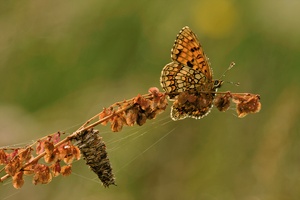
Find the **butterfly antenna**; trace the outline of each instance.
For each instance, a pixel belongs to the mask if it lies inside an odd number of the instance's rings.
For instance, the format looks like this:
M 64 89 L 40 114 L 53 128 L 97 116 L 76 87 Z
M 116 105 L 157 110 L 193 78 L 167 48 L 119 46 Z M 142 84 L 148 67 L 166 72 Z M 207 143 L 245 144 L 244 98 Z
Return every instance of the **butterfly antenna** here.
M 224 72 L 221 76 L 220 79 L 221 80 L 224 76 L 225 78 L 225 74 L 235 66 L 235 62 L 231 62 L 229 66 Z M 241 84 L 238 82 L 233 82 L 225 81 L 228 83 L 234 84 L 234 85 L 238 86 Z
M 235 64 L 234 62 L 231 62 L 229 66 L 223 73 L 220 78 L 220 81 L 224 76 L 225 78 L 225 75 L 228 71 L 232 69 Z

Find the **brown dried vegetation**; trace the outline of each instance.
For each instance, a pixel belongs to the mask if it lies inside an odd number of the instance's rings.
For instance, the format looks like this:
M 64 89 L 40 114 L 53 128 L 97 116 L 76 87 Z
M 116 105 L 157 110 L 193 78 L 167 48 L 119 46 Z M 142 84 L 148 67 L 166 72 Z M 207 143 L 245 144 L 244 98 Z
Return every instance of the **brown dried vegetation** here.
M 0 149 L 0 165 L 5 165 L 1 171 L 5 173 L 0 179 L 0 183 L 12 176 L 13 182 L 13 186 L 18 189 L 22 187 L 24 183 L 24 175 L 33 175 L 33 184 L 46 184 L 50 182 L 52 178 L 60 175 L 67 176 L 71 174 L 72 170 L 72 161 L 79 160 L 82 154 L 87 164 L 98 176 L 105 187 L 115 184 L 115 180 L 110 162 L 107 155 L 106 146 L 102 139 L 99 135 L 99 131 L 92 129 L 99 124 L 105 125 L 109 123 L 112 131 L 115 132 L 121 131 L 123 126 L 133 126 L 134 124 L 143 125 L 147 119 L 153 119 L 167 108 L 166 94 L 162 93 L 156 88 L 149 88 L 149 94 L 141 95 L 131 99 L 116 103 L 107 108 L 87 121 L 75 132 L 61 140 L 62 133 L 58 132 L 47 136 L 40 139 L 31 145 L 23 148 Z
M 30 145 L 22 148 L 6 148 L 0 149 L 0 164 L 5 166 L 0 172 L 5 173 L 0 179 L 0 182 L 4 182 L 7 178 L 12 177 L 13 186 L 18 189 L 22 187 L 24 183 L 24 175 L 33 176 L 32 184 L 46 184 L 50 182 L 52 178 L 60 175 L 67 176 L 72 173 L 72 161 L 79 160 L 82 154 L 87 164 L 97 175 L 105 187 L 109 187 L 111 185 L 115 185 L 115 179 L 106 149 L 106 145 L 99 135 L 99 131 L 92 129 L 98 125 L 106 125 L 110 123 L 110 127 L 113 132 L 117 132 L 122 130 L 123 126 L 132 126 L 136 124 L 140 126 L 146 123 L 147 120 L 154 118 L 165 110 L 168 104 L 166 96 L 168 94 L 160 92 L 157 88 L 154 87 L 149 89 L 149 93 L 145 95 L 138 95 L 131 99 L 116 103 L 107 108 L 105 108 L 99 113 L 87 121 L 74 132 L 63 139 L 61 139 L 62 132 L 57 132 L 42 138 Z M 258 113 L 261 107 L 259 95 L 247 94 L 237 94 L 228 92 L 224 93 L 207 93 L 201 91 L 195 94 L 187 92 L 183 92 L 179 94 L 173 105 L 174 109 L 185 109 L 194 114 L 201 116 L 206 113 L 212 102 L 221 111 L 225 111 L 229 108 L 231 101 L 236 104 L 236 109 L 239 117 L 243 117 L 250 113 Z

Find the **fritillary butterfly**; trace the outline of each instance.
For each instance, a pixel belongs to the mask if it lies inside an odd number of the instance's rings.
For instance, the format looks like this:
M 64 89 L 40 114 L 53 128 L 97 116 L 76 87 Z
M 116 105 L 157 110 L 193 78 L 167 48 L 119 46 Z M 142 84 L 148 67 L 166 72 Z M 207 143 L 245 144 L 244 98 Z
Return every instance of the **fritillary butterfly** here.
M 222 85 L 223 81 L 219 80 L 213 80 L 212 75 L 212 69 L 210 68 L 210 64 L 196 36 L 189 27 L 184 26 L 177 36 L 175 43 L 171 51 L 172 62 L 166 65 L 162 70 L 160 80 L 161 85 L 167 94 L 170 100 L 174 101 L 174 102 L 171 108 L 171 118 L 174 120 L 180 120 L 189 117 L 199 119 L 205 116 L 209 113 L 212 106 L 216 90 Z

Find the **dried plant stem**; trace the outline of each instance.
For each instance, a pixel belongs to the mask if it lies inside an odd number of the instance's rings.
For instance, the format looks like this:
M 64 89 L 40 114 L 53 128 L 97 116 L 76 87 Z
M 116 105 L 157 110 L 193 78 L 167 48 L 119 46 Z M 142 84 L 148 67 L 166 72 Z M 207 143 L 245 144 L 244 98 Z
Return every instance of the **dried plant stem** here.
M 99 120 L 91 125 L 87 127 L 85 126 L 87 125 L 92 121 L 97 118 L 98 118 L 100 113 L 97 114 L 85 122 L 77 131 L 82 131 L 86 130 L 90 128 L 92 128 L 105 121 L 110 118 L 115 114 L 116 114 L 120 113 L 129 109 L 133 106 L 133 102 L 132 101 L 136 98 L 132 98 L 132 99 L 127 100 L 127 102 L 131 102 L 132 104 L 128 106 L 127 107 L 114 112 L 114 113 L 107 117 L 100 120 Z M 110 107 L 112 108 L 117 106 L 123 103 L 123 101 L 122 101 L 114 103 Z M 141 96 L 147 99 L 151 98 L 152 95 L 150 94 L 145 94 Z
M 53 134 L 57 134 L 58 133 L 54 133 L 43 137 L 31 144 L 25 147 L 25 149 L 24 149 L 17 154 L 12 160 L 16 158 L 18 156 L 19 156 L 28 149 L 33 147 L 39 140 L 43 140 L 50 136 L 55 135 Z M 3 148 L 3 150 L 15 150 L 15 148 L 10 148 L 12 149 L 7 148 Z M 1 177 L 0 179 L 0 183 L 1 182 L 6 179 L 1 179 L 4 177 Z M 4 169 L 3 167 L 0 171 L 1 173 Z M 64 132 L 59 132 L 61 135 L 61 133 L 64 134 Z M 25 165 L 24 167 L 26 167 Z
M 123 126 L 143 125 L 147 120 L 152 119 L 165 110 L 168 104 L 166 97 L 174 101 L 171 110 L 171 118 L 174 120 L 184 119 L 185 117 L 204 116 L 208 113 L 213 104 L 221 111 L 226 111 L 229 107 L 231 102 L 235 103 L 238 117 L 243 117 L 250 113 L 258 113 L 261 107 L 259 95 L 244 93 L 219 92 L 202 90 L 198 91 L 189 91 L 170 93 L 160 92 L 157 88 L 151 87 L 148 94 L 140 95 L 130 99 L 114 103 L 89 119 L 80 126 L 76 131 L 62 139 L 60 138 L 61 132 L 57 132 L 43 137 L 29 145 L 22 148 L 6 148 L 0 149 L 0 164 L 5 166 L 1 171 L 7 173 L 0 178 L 0 183 L 11 177 L 15 188 L 21 188 L 24 182 L 23 174 L 33 174 L 33 184 L 45 184 L 50 182 L 52 178 L 60 174 L 64 176 L 71 174 L 71 164 L 74 159 L 80 160 L 81 153 L 87 164 L 98 176 L 105 188 L 115 184 L 115 180 L 106 150 L 106 146 L 98 130 L 93 130 L 98 124 L 105 125 L 109 123 L 113 132 L 121 131 Z M 41 158 L 44 158 L 44 163 L 39 163 Z M 62 160 L 66 165 L 62 166 Z M 181 117 L 175 115 L 177 112 Z M 9 154 L 5 151 L 11 151 Z
M 87 125 L 97 118 L 99 118 L 99 116 L 101 112 L 97 114 L 88 120 L 82 125 L 74 132 L 54 145 L 54 148 L 56 148 L 65 143 L 66 143 L 75 137 L 80 133 L 93 128 L 102 123 L 108 120 L 114 116 L 131 108 L 134 106 L 134 101 L 135 97 L 126 101 L 123 101 L 117 102 L 111 105 L 110 108 L 113 108 L 120 105 L 125 102 L 129 103 L 128 104 L 128 105 L 117 110 L 112 110 L 114 111 L 110 114 L 104 117 L 89 125 Z M 26 163 L 22 166 L 20 171 L 36 162 L 47 154 L 45 150 L 39 154 L 28 162 Z M 54 134 L 52 134 L 41 138 L 37 141 L 36 141 L 32 144 L 26 147 L 24 151 L 29 148 L 31 148 L 40 140 L 42 140 Z M 0 182 L 2 182 L 11 176 L 8 173 L 0 178 Z M 153 98 L 153 94 L 146 94 L 141 96 L 146 99 L 149 99 Z M 20 155 L 23 151 L 21 151 L 21 152 L 16 155 Z M 3 171 L 3 170 L 4 169 L 0 170 Z
M 4 176 L 0 178 L 0 182 L 2 182 L 11 176 L 8 174 L 4 175 Z

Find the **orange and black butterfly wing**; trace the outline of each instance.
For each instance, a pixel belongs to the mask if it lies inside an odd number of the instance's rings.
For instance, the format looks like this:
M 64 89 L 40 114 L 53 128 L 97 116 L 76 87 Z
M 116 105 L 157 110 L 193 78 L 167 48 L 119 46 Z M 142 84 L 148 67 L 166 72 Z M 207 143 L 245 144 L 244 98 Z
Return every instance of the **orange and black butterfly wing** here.
M 212 80 L 212 71 L 209 64 L 208 59 L 205 54 L 202 47 L 199 42 L 196 35 L 194 34 L 190 28 L 186 26 L 186 27 L 182 28 L 182 29 L 177 36 L 175 43 L 171 51 L 171 57 L 173 61 L 177 62 L 189 67 L 194 70 L 198 71 L 205 76 L 207 80 L 202 80 L 204 81 L 211 82 Z

